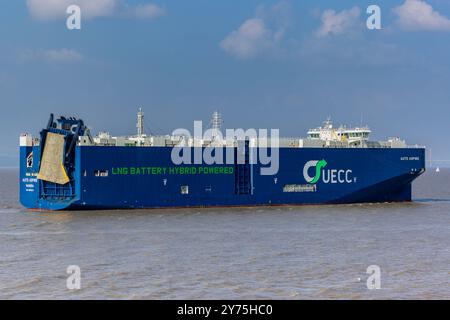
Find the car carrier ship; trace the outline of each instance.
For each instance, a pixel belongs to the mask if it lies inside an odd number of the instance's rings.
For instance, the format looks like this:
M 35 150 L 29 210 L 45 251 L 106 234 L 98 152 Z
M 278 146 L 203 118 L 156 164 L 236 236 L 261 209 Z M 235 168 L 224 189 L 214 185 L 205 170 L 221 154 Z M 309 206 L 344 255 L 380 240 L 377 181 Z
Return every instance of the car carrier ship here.
M 278 138 L 276 144 L 271 141 L 246 136 L 232 140 L 214 134 L 208 138 L 174 134 L 162 136 L 144 134 L 144 113 L 139 109 L 137 123 L 137 135 L 114 137 L 104 131 L 93 137 L 82 119 L 62 117 L 56 119 L 51 115 L 47 125 L 41 132 L 39 138 L 33 138 L 29 133 L 20 136 L 20 201 L 25 208 L 41 210 L 91 210 L 231 206 L 258 206 L 394 202 L 411 201 L 412 182 L 425 171 L 425 148 L 420 146 L 409 146 L 400 138 L 391 138 L 385 141 L 369 141 L 371 130 L 366 127 L 349 128 L 344 126 L 334 127 L 330 120 L 325 121 L 323 126 L 308 131 L 306 138 Z M 213 163 L 202 160 L 189 165 L 173 163 L 173 150 L 183 145 L 183 152 L 201 153 L 210 148 L 234 155 L 226 161 Z M 278 167 L 276 173 L 262 174 L 263 164 L 253 161 L 254 157 L 262 148 L 277 155 Z M 211 121 L 213 132 L 221 132 L 221 115 L 215 112 Z

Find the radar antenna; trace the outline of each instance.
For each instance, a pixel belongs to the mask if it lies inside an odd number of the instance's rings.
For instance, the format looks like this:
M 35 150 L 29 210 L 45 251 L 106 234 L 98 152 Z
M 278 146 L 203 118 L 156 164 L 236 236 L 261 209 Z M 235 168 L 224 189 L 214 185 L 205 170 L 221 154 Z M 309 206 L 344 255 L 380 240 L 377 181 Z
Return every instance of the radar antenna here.
M 333 127 L 332 123 L 331 116 L 328 116 L 326 120 L 322 123 L 324 123 L 324 128 L 327 129 L 332 129 Z

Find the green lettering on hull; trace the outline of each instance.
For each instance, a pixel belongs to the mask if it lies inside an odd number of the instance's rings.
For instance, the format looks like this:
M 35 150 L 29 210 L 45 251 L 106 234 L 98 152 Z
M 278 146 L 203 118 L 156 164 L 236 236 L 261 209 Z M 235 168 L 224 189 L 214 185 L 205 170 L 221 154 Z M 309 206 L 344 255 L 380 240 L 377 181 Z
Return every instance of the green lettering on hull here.
M 230 175 L 234 174 L 234 167 L 230 166 L 209 166 L 191 167 L 187 166 L 185 167 L 181 166 L 173 167 L 139 167 L 133 166 L 131 167 L 112 167 L 111 171 L 112 175 L 217 175 L 221 174 Z

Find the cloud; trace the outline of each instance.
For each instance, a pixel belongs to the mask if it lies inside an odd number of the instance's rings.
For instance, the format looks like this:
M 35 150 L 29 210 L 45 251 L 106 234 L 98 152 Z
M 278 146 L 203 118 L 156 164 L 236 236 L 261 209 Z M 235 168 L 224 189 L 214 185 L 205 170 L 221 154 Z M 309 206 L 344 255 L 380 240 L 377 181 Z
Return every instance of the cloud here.
M 235 57 L 241 59 L 246 59 L 251 58 L 268 51 L 275 49 L 279 44 L 283 38 L 289 21 L 289 11 L 290 7 L 284 1 L 270 8 L 259 7 L 255 16 L 244 21 L 238 29 L 233 31 L 219 43 L 221 49 Z
M 433 7 L 423 0 L 406 0 L 404 4 L 393 9 L 398 18 L 397 23 L 403 30 L 410 31 L 418 31 L 422 30 L 431 31 L 450 31 L 450 20 L 433 9 Z
M 165 9 L 157 5 L 153 4 L 147 4 L 143 5 L 138 5 L 134 7 L 131 8 L 129 12 L 131 13 L 131 15 L 137 18 L 146 19 L 153 19 L 165 15 Z
M 83 55 L 74 50 L 65 48 L 61 48 L 63 49 L 55 50 L 47 50 L 43 52 L 43 56 L 47 61 L 56 62 L 77 62 L 83 60 Z
M 283 31 L 274 32 L 266 27 L 264 20 L 257 18 L 253 18 L 247 20 L 240 26 L 238 30 L 234 31 L 223 40 L 220 42 L 220 47 L 225 51 L 236 57 L 245 59 L 256 56 L 260 52 L 274 46 L 283 36 Z
M 32 17 L 39 20 L 55 20 L 67 17 L 66 8 L 71 5 L 78 5 L 81 9 L 82 18 L 87 19 L 92 19 L 100 17 L 125 17 L 151 19 L 159 17 L 165 14 L 165 10 L 157 5 L 153 4 L 131 5 L 127 4 L 124 0 L 27 0 L 27 7 Z
M 48 20 L 59 19 L 67 16 L 66 11 L 67 7 L 74 4 L 80 6 L 83 18 L 91 19 L 93 18 L 112 15 L 117 9 L 118 1 L 116 0 L 94 0 L 96 1 L 88 0 L 27 0 L 27 6 L 30 13 L 34 18 L 41 20 Z
M 22 60 L 27 61 L 36 61 L 36 60 L 49 62 L 50 63 L 70 63 L 79 62 L 83 60 L 84 56 L 75 50 L 71 49 L 64 48 L 60 49 L 40 50 L 26 52 L 21 55 Z
M 356 25 L 361 14 L 361 9 L 358 7 L 353 7 L 353 8 L 339 12 L 332 10 L 328 10 L 324 11 L 321 17 L 322 24 L 315 34 L 320 37 L 324 37 L 330 35 L 337 35 L 344 34 L 352 30 Z

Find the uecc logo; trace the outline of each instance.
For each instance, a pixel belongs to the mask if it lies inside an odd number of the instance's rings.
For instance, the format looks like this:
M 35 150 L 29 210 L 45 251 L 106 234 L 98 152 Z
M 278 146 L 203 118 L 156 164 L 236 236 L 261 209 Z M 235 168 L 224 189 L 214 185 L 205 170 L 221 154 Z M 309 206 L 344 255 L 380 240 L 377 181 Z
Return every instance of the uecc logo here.
M 312 160 L 307 162 L 304 167 L 303 172 L 304 179 L 311 184 L 316 184 L 321 178 L 323 183 L 328 184 L 328 183 L 335 184 L 339 183 L 340 184 L 347 183 L 347 184 L 356 182 L 356 177 L 353 177 L 353 172 L 349 169 L 324 169 L 328 164 L 326 160 L 322 159 L 323 160 Z M 314 168 L 314 176 L 310 175 L 311 168 Z
M 321 161 L 315 160 L 311 160 L 306 163 L 304 167 L 303 174 L 306 181 L 311 184 L 314 184 L 318 182 L 321 176 L 321 171 L 327 164 L 328 163 L 324 160 L 319 160 Z M 309 176 L 308 172 L 311 167 L 315 167 L 315 176 L 313 177 Z

